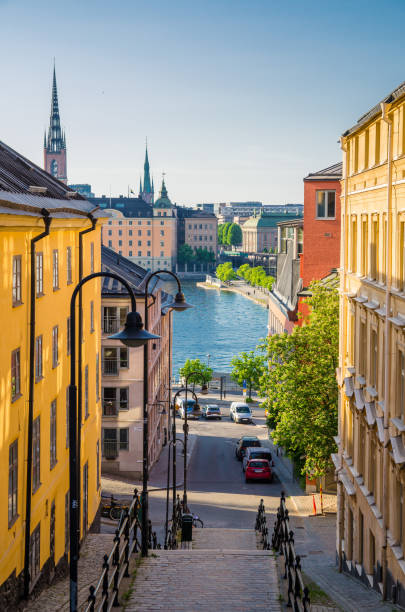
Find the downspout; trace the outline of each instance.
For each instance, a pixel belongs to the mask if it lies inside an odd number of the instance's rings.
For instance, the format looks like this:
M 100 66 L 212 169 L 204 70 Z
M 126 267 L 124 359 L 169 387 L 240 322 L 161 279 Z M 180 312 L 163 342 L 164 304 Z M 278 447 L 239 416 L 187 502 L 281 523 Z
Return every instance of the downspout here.
M 341 148 L 344 153 L 345 159 L 344 170 L 345 168 L 344 183 L 344 205 L 343 216 L 341 211 L 341 216 L 342 220 L 341 227 L 341 245 L 343 245 L 341 252 L 341 257 L 340 298 L 340 321 L 343 321 L 344 313 L 344 304 L 346 285 L 346 227 L 348 227 L 347 218 L 347 213 L 348 207 L 347 203 L 348 195 L 348 170 L 349 162 L 347 152 L 347 138 L 341 137 Z M 338 534 L 338 568 L 339 572 L 343 572 L 343 557 L 342 542 L 344 534 L 344 506 L 343 485 L 338 475 L 337 487 L 338 491 L 338 524 L 337 528 Z M 344 361 L 346 352 L 344 344 L 346 340 L 346 335 L 341 330 L 340 343 L 340 379 L 339 383 L 341 382 L 345 365 Z M 342 427 L 341 428 L 342 419 L 338 418 L 338 425 L 339 447 L 338 451 L 339 457 L 339 467 L 337 473 L 343 469 L 343 451 L 342 446 L 343 442 Z M 341 393 L 339 393 L 339 404 L 338 408 L 340 418 L 342 411 L 342 406 Z
M 82 289 L 80 287 L 78 299 L 79 316 L 78 329 L 78 371 L 77 378 L 78 398 L 77 402 L 78 410 L 77 447 L 77 477 L 79 496 L 78 495 L 79 505 L 79 517 L 80 515 L 81 487 L 81 439 L 82 417 L 82 347 L 83 325 L 82 302 Z M 83 278 L 83 235 L 94 231 L 96 227 L 97 219 L 94 218 L 92 213 L 100 207 L 97 207 L 89 213 L 88 217 L 91 222 L 91 227 L 79 232 L 79 283 Z M 80 541 L 80 523 L 79 525 L 79 543 Z
M 381 103 L 382 118 L 388 125 L 387 177 L 387 196 L 386 209 L 387 219 L 386 242 L 386 265 L 385 274 L 386 278 L 385 315 L 385 332 L 384 374 L 385 386 L 384 409 L 384 444 L 383 467 L 383 535 L 382 564 L 383 600 L 387 600 L 387 555 L 388 533 L 388 514 L 389 510 L 388 489 L 389 455 L 388 451 L 389 435 L 389 420 L 388 416 L 390 403 L 390 325 L 389 321 L 391 302 L 392 265 L 389 263 L 392 256 L 391 239 L 391 230 L 392 220 L 391 216 L 392 202 L 392 121 L 388 116 L 391 105 L 388 101 Z
M 34 396 L 35 353 L 35 330 L 36 308 L 36 266 L 35 257 L 36 253 L 35 246 L 36 242 L 49 235 L 51 220 L 49 211 L 44 208 L 41 211 L 46 229 L 31 240 L 30 265 L 30 324 L 29 347 L 29 384 L 28 407 L 28 441 L 27 448 L 26 499 L 25 543 L 24 556 L 24 598 L 27 599 L 29 595 L 30 579 L 29 569 L 30 553 L 31 517 L 32 485 L 32 460 Z

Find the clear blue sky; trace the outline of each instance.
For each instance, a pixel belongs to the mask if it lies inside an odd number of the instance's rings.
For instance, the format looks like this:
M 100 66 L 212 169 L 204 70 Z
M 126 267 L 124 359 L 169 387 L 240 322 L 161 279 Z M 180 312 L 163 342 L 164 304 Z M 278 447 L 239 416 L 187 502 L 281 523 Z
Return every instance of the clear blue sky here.
M 258 200 L 268 203 L 303 201 L 303 176 L 340 160 L 339 135 L 380 99 L 405 79 L 404 0 L 391 0 L 388 6 L 372 0 L 326 2 L 294 0 L 283 2 L 268 0 L 122 0 L 118 2 L 99 0 L 0 0 L 1 52 L 0 139 L 41 165 L 43 134 L 49 119 L 52 65 L 55 55 L 62 124 L 66 130 L 69 182 L 90 182 L 97 193 L 126 193 L 128 183 L 137 191 L 143 164 L 145 136 L 148 137 L 151 167 L 157 185 L 164 170 L 171 200 L 184 204 L 203 201 Z

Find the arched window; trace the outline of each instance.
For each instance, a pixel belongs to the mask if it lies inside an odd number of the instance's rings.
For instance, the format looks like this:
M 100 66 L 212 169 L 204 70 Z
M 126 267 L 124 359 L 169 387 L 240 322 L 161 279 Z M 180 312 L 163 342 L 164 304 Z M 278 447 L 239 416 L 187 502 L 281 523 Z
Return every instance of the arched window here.
M 58 163 L 56 160 L 52 160 L 51 165 L 51 174 L 53 177 L 57 177 L 58 175 Z

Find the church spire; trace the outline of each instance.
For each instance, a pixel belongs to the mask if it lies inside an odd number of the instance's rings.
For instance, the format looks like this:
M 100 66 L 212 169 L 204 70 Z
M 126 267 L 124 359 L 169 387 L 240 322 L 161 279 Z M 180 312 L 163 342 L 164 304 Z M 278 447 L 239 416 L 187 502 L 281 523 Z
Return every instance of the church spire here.
M 60 120 L 58 96 L 55 65 L 54 63 L 53 71 L 51 105 L 50 118 L 48 132 L 44 139 L 44 169 L 56 178 L 66 183 L 67 182 L 66 163 L 66 140 L 64 130 L 62 132 Z
M 140 197 L 146 202 L 153 205 L 153 188 L 151 184 L 150 171 L 149 161 L 148 156 L 148 148 L 146 142 L 145 156 L 144 169 L 143 188 L 141 191 Z

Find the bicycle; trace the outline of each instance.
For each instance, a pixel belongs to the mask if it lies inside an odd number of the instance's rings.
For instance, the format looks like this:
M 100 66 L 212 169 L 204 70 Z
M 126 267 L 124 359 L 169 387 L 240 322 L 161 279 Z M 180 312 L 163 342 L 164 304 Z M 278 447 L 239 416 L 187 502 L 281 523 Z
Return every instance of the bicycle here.
M 112 520 L 118 520 L 121 518 L 122 512 L 130 507 L 126 504 L 117 503 L 112 494 L 111 498 L 110 503 L 102 502 L 101 511 L 101 515 Z
M 193 515 L 193 527 L 198 528 L 203 528 L 204 526 L 204 524 L 202 520 L 200 519 L 198 515 Z

